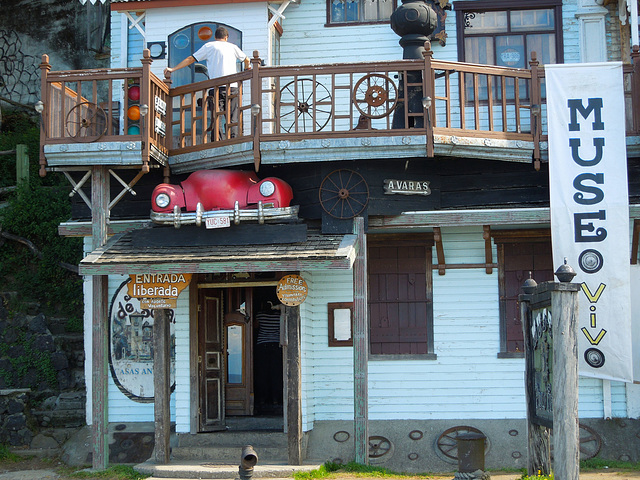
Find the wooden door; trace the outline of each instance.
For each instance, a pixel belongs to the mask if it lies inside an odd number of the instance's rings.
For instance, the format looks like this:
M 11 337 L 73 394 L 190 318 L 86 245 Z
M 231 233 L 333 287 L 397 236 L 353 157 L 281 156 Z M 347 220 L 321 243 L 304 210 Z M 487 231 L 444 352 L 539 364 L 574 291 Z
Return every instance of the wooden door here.
M 234 288 L 227 291 L 227 306 L 224 318 L 226 358 L 225 410 L 227 416 L 236 416 L 253 415 L 254 411 L 253 380 L 252 369 L 252 353 L 253 335 L 252 320 L 253 316 L 252 307 L 252 288 Z
M 225 377 L 225 357 L 223 353 L 224 346 L 223 327 L 223 291 L 219 289 L 204 289 L 199 292 L 198 319 L 198 352 L 199 398 L 199 430 L 203 432 L 221 430 L 225 428 L 224 391 Z

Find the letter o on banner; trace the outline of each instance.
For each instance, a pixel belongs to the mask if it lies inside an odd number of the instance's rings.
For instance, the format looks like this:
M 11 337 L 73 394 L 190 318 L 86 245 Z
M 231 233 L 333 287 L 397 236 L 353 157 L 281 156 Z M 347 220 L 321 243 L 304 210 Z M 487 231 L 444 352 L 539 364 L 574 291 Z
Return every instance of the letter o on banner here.
M 291 275 L 287 275 L 281 278 L 276 289 L 277 297 L 281 303 L 287 306 L 297 306 L 301 304 L 306 300 L 308 292 L 308 288 L 304 279 L 298 275 L 293 274 Z

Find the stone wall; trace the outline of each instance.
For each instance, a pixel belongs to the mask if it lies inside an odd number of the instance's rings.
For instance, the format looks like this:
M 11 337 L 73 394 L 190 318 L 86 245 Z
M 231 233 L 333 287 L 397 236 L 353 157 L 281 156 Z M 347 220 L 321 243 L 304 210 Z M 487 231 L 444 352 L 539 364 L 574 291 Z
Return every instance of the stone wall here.
M 69 436 L 60 430 L 79 428 L 85 423 L 85 399 L 83 333 L 68 332 L 66 319 L 47 317 L 41 313 L 24 314 L 11 312 L 3 302 L 0 306 L 0 443 L 31 448 L 57 448 Z M 4 300 L 12 295 L 2 294 L 0 299 Z

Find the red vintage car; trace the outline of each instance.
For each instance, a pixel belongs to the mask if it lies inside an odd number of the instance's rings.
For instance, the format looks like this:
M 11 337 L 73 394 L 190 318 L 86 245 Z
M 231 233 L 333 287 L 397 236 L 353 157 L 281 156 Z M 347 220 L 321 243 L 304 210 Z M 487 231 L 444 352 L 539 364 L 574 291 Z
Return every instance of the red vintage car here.
M 203 223 L 209 228 L 213 228 L 229 226 L 232 221 L 237 224 L 242 221 L 273 222 L 297 219 L 298 207 L 289 205 L 293 197 L 292 188 L 281 179 L 270 177 L 260 180 L 254 172 L 231 170 L 201 170 L 193 173 L 179 185 L 163 184 L 156 186 L 152 194 L 152 209 L 151 218 L 155 223 L 166 224 L 173 224 L 176 228 L 183 224 L 195 224 L 199 226 Z

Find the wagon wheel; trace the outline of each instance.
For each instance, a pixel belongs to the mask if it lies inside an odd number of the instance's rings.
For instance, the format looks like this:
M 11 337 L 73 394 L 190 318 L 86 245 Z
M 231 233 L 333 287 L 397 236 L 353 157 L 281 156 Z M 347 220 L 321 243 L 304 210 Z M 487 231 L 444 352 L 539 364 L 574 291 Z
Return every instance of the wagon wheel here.
M 346 219 L 355 217 L 363 211 L 367 205 L 369 197 L 369 193 L 368 186 L 364 178 L 358 173 L 352 170 L 340 169 L 332 172 L 324 178 L 320 186 L 319 193 L 319 199 L 322 207 L 326 213 L 335 218 L 342 219 Z
M 355 84 L 352 96 L 352 99 L 358 111 L 369 118 L 382 118 L 390 114 L 397 105 L 398 90 L 393 80 L 386 75 L 378 74 L 370 74 L 363 77 Z
M 392 447 L 391 442 L 387 438 L 380 436 L 370 436 L 368 441 L 369 445 L 369 452 L 368 454 L 370 458 L 379 458 L 385 455 L 390 451 Z
M 482 434 L 482 432 L 474 427 L 462 426 L 457 426 L 444 431 L 437 440 L 437 447 L 439 451 L 447 457 L 454 460 L 458 460 L 457 441 L 457 437 L 463 434 L 474 433 Z M 486 449 L 486 440 L 485 442 L 485 451 Z
M 601 436 L 593 429 L 583 424 L 579 424 L 579 443 L 580 459 L 585 460 L 593 458 L 599 453 L 603 443 Z M 553 442 L 550 442 L 551 452 L 551 456 L 553 459 Z
M 85 101 L 78 104 L 72 108 L 67 114 L 65 122 L 67 134 L 75 141 L 80 142 L 89 142 L 96 141 L 106 133 L 107 127 L 107 116 L 103 109 L 97 105 L 93 103 Z
M 326 87 L 320 83 L 311 79 L 299 79 L 287 83 L 280 91 L 279 108 L 279 117 L 281 130 L 288 133 L 321 131 L 328 123 L 332 114 L 332 96 Z

